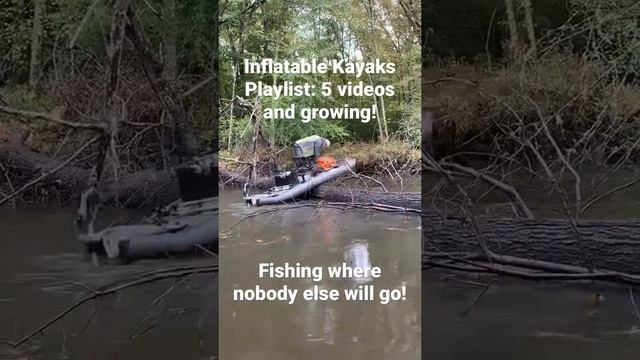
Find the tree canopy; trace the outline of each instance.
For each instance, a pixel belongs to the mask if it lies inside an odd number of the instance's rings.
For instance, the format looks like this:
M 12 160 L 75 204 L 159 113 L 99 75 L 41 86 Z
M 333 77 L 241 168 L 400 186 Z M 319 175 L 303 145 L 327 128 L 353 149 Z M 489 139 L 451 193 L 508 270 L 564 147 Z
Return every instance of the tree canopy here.
M 279 120 L 263 122 L 264 131 L 275 145 L 286 146 L 297 138 L 316 133 L 336 141 L 385 141 L 392 138 L 402 139 L 419 146 L 420 128 L 420 2 L 405 0 L 383 0 L 361 1 L 328 0 L 292 1 L 228 0 L 220 3 L 220 61 L 222 113 L 220 130 L 222 147 L 241 147 L 250 141 L 249 114 L 238 109 L 231 100 L 244 95 L 243 82 L 248 81 L 260 81 L 271 84 L 289 80 L 295 83 L 330 81 L 334 84 L 344 84 L 355 79 L 341 74 L 303 75 L 244 74 L 241 67 L 244 58 L 269 58 L 294 61 L 302 57 L 322 59 L 346 59 L 352 61 L 372 61 L 377 58 L 396 64 L 397 70 L 394 74 L 379 74 L 359 79 L 371 85 L 394 85 L 397 93 L 392 97 L 370 97 L 346 98 L 314 96 L 304 97 L 245 99 L 252 103 L 261 102 L 262 106 L 285 107 L 293 103 L 307 107 L 332 107 L 348 103 L 353 107 L 366 107 L 376 104 L 380 118 L 365 124 L 351 120 L 313 120 L 305 125 L 298 120 Z

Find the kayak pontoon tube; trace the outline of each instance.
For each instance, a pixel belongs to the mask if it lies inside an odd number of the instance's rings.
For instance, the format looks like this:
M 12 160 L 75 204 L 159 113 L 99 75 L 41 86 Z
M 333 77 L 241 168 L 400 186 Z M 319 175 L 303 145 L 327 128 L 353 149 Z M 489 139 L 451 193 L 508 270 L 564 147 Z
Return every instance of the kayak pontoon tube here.
M 309 192 L 322 184 L 334 179 L 351 171 L 355 166 L 356 161 L 352 158 L 347 158 L 338 166 L 312 177 L 306 182 L 296 185 L 289 189 L 275 194 L 258 194 L 247 197 L 253 206 L 276 204 L 280 204 L 284 202 L 301 196 Z
M 172 253 L 187 253 L 196 251 L 196 244 L 209 249 L 215 246 L 218 240 L 218 220 L 216 215 L 198 223 L 183 224 L 178 226 L 128 225 L 111 228 L 112 232 L 107 232 L 102 235 L 102 242 L 106 253 L 109 258 L 116 258 L 125 259 L 147 257 L 154 257 L 160 255 Z
M 188 253 L 196 252 L 198 247 L 204 247 L 217 253 L 218 237 L 218 197 L 209 198 L 190 201 L 181 201 L 170 204 L 158 212 L 144 219 L 143 223 L 113 226 L 92 234 L 79 234 L 79 240 L 84 243 L 89 252 L 105 252 L 108 258 L 127 260 L 138 258 L 165 256 L 169 254 Z

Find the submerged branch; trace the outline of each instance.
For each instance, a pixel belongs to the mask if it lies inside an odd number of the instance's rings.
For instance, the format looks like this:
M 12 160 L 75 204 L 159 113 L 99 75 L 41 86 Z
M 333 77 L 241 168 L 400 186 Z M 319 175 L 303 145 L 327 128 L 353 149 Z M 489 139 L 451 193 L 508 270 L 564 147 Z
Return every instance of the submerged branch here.
M 23 337 L 16 341 L 6 341 L 4 342 L 13 347 L 18 347 L 45 330 L 65 317 L 83 304 L 89 301 L 130 288 L 170 278 L 179 278 L 195 274 L 217 273 L 218 269 L 218 264 L 213 265 L 204 265 L 198 266 L 163 269 L 146 273 L 124 282 L 120 281 L 105 286 L 92 292 L 92 293 L 77 301 Z

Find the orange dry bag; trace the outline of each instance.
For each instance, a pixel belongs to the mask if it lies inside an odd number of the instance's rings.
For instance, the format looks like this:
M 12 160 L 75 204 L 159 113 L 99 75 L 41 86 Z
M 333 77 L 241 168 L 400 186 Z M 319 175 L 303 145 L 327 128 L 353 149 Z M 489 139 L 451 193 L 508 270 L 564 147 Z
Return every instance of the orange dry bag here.
M 328 170 L 336 166 L 336 159 L 330 156 L 320 156 L 316 161 L 317 166 L 324 171 Z

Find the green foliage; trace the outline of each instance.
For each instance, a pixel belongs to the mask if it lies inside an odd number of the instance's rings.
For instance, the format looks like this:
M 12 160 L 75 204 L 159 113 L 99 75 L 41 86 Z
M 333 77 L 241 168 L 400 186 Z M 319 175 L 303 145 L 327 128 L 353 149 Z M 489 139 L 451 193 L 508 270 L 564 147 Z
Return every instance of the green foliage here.
M 24 134 L 25 130 L 32 133 L 29 144 L 32 149 L 39 151 L 50 151 L 59 145 L 62 140 L 59 132 L 57 126 L 42 121 L 23 119 L 27 121 L 23 124 L 14 122 L 15 115 L 11 115 L 0 112 L 0 134 L 5 133 L 12 133 L 15 137 L 19 134 Z M 44 112 L 55 110 L 56 105 L 55 99 L 45 94 L 35 93 L 31 91 L 27 86 L 20 85 L 0 88 L 0 98 L 17 108 L 29 111 Z
M 26 86 L 14 86 L 12 87 L 8 87 L 0 88 L 0 97 L 7 103 L 9 103 L 18 108 L 30 111 L 51 111 L 55 106 L 55 100 L 46 95 L 31 92 Z
M 6 81 L 13 74 L 24 77 L 26 67 L 28 70 L 29 50 L 31 25 L 30 21 L 31 15 L 26 7 L 23 6 L 23 2 L 18 0 L 0 0 L 0 34 L 0 67 L 0 82 Z
M 104 58 L 110 29 L 111 13 L 109 2 L 100 1 L 89 11 L 92 0 L 46 0 L 43 21 L 42 62 L 42 72 L 47 75 L 72 73 L 87 63 L 94 65 L 96 60 Z M 176 1 L 176 40 L 179 66 L 185 72 L 210 72 L 211 68 L 214 43 L 217 39 L 212 27 L 216 16 L 214 2 L 205 0 Z M 31 35 L 33 15 L 33 6 L 30 1 L 16 0 L 0 0 L 0 69 L 0 81 L 25 82 L 29 68 Z M 151 0 L 136 4 L 137 15 L 146 34 L 152 44 L 162 44 L 163 31 L 166 27 L 166 21 L 162 18 L 163 0 Z M 80 30 L 80 24 L 86 13 L 87 19 Z M 75 40 L 73 49 L 69 49 L 71 39 Z
M 31 59 L 32 34 L 34 27 L 34 0 L 0 0 L 0 104 L 19 109 L 41 112 L 55 111 L 66 120 L 77 122 L 104 122 L 107 58 L 112 18 L 112 1 L 78 0 L 45 0 L 41 20 L 42 30 L 38 60 L 34 88 L 28 88 Z M 170 91 L 183 95 L 191 89 L 187 96 L 179 98 L 186 116 L 184 127 L 193 132 L 201 149 L 210 149 L 217 138 L 217 107 L 211 91 L 216 85 L 215 81 L 203 82 L 212 76 L 216 43 L 217 2 L 208 0 L 175 0 L 175 11 L 171 11 L 168 0 L 131 1 L 131 9 L 140 31 L 148 42 L 148 49 L 160 63 L 160 67 L 166 65 L 169 39 L 174 40 L 176 45 L 176 76 L 170 80 Z M 164 164 L 164 157 L 174 151 L 176 142 L 165 107 L 141 65 L 140 55 L 129 40 L 125 40 L 119 68 L 119 82 L 116 95 L 123 103 L 125 119 L 130 123 L 145 124 L 150 126 L 134 126 L 122 125 L 118 140 L 124 159 L 121 163 L 124 171 Z M 48 141 L 57 156 L 85 141 L 82 131 L 72 132 L 62 146 L 59 138 L 65 137 L 69 129 L 43 121 L 30 121 L 28 127 L 35 132 L 29 137 L 39 144 L 29 143 L 32 147 L 48 151 L 42 144 Z M 0 133 L 17 124 L 15 116 L 0 115 Z M 21 133 L 25 129 L 21 124 L 18 130 L 11 133 Z M 66 148 L 60 153 L 56 150 L 58 146 Z M 203 86 L 194 87 L 202 82 Z
M 336 122 L 326 121 L 313 121 L 303 126 L 299 126 L 296 122 L 282 121 L 277 121 L 274 127 L 267 126 L 263 127 L 264 135 L 268 138 L 274 138 L 277 146 L 281 147 L 290 145 L 297 140 L 304 137 L 316 134 L 321 134 L 335 142 L 342 142 L 348 140 L 350 136 L 349 132 L 342 126 Z M 251 142 L 253 134 L 253 128 L 251 125 L 249 117 L 242 117 L 240 118 L 235 118 L 233 123 L 232 134 L 234 134 L 232 146 L 237 147 L 241 147 Z M 229 117 L 221 118 L 219 135 L 223 139 L 227 139 L 229 134 Z
M 267 119 L 262 121 L 263 132 L 278 146 L 287 146 L 298 138 L 313 134 L 324 136 L 335 142 L 380 140 L 380 131 L 388 128 L 388 135 L 406 139 L 417 145 L 415 129 L 415 114 L 419 113 L 420 50 L 419 46 L 420 34 L 405 15 L 397 0 L 356 1 L 352 2 L 333 0 L 313 0 L 302 3 L 276 0 L 253 6 L 256 2 L 236 0 L 228 2 L 222 10 L 222 27 L 220 36 L 221 86 L 223 105 L 228 104 L 234 95 L 244 97 L 244 81 L 261 81 L 267 84 L 281 84 L 284 80 L 298 84 L 308 82 L 320 89 L 320 82 L 329 81 L 335 85 L 361 81 L 368 85 L 395 85 L 397 95 L 384 98 L 384 109 L 379 98 L 378 110 L 384 110 L 384 118 L 364 124 L 357 120 L 313 120 L 309 123 L 302 123 L 300 119 L 271 121 Z M 378 74 L 358 79 L 349 76 L 332 74 L 322 75 L 263 75 L 243 74 L 240 68 L 244 58 L 267 58 L 296 61 L 300 58 L 337 59 L 372 61 L 377 58 L 397 64 L 396 74 Z M 371 107 L 375 102 L 373 98 L 362 97 L 338 98 L 336 94 L 331 98 L 322 97 L 319 93 L 315 97 L 272 99 L 246 99 L 253 103 L 260 102 L 262 107 L 288 108 L 293 103 L 298 110 L 302 107 L 340 107 L 345 103 L 352 107 Z M 235 146 L 247 145 L 252 133 L 248 128 L 248 113 L 240 113 L 235 109 L 232 117 L 230 105 L 222 115 L 220 128 L 223 140 L 231 138 Z M 222 140 L 221 145 L 225 146 L 227 142 Z
M 464 151 L 479 151 L 505 155 L 523 144 L 512 142 L 515 136 L 532 139 L 543 156 L 553 159 L 557 157 L 556 149 L 547 141 L 540 129 L 541 117 L 546 120 L 557 144 L 571 156 L 582 157 L 602 152 L 613 159 L 629 155 L 631 159 L 637 159 L 637 140 L 640 135 L 640 122 L 637 118 L 637 105 L 640 98 L 640 87 L 611 78 L 602 79 L 606 67 L 568 53 L 556 53 L 521 66 L 504 67 L 491 73 L 472 73 L 471 66 L 466 66 L 467 72 L 458 69 L 457 78 L 472 78 L 477 87 L 470 91 L 462 91 L 458 84 L 443 83 L 429 89 L 438 95 L 429 101 L 438 104 L 437 110 L 446 116 L 434 124 L 438 133 L 437 143 L 440 157 Z

